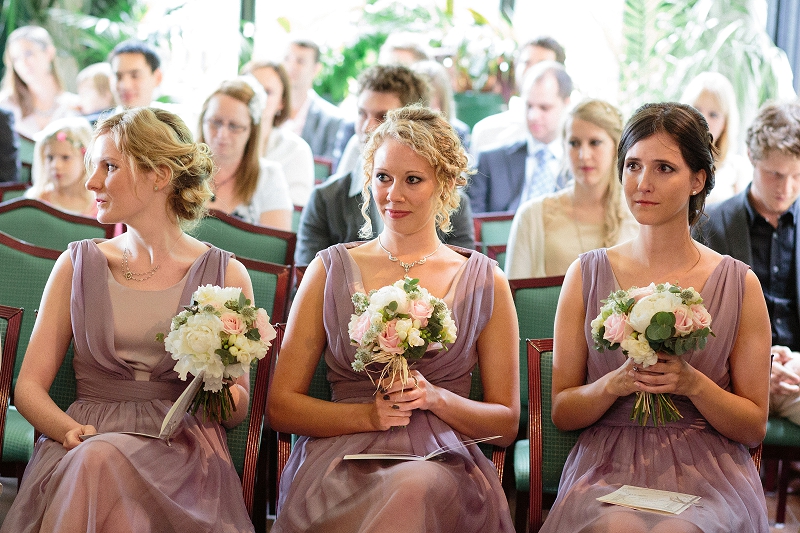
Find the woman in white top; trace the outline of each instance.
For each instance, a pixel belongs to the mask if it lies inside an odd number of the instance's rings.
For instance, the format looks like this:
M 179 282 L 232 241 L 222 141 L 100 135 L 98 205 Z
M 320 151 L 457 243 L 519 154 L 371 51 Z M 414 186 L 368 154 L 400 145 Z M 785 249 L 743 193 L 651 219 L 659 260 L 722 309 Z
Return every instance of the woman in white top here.
M 280 126 L 287 120 L 290 107 L 289 79 L 283 66 L 269 61 L 249 61 L 242 69 L 242 74 L 249 74 L 257 80 L 266 92 L 266 105 L 261 124 L 261 136 L 260 155 L 268 160 L 281 164 L 287 181 L 291 198 L 294 205 L 305 206 L 315 185 L 313 153 L 308 143 L 296 134 Z
M 11 110 L 15 116 L 15 130 L 25 137 L 31 138 L 53 120 L 78 114 L 76 110 L 79 103 L 77 95 L 65 91 L 54 65 L 56 51 L 51 37 L 45 28 L 35 26 L 23 26 L 13 31 L 8 37 L 4 56 L 5 72 L 2 92 L 0 96 L 0 106 Z
M 715 185 L 705 203 L 712 204 L 727 199 L 743 190 L 752 179 L 753 169 L 747 156 L 735 152 L 738 135 L 739 116 L 734 89 L 730 81 L 724 75 L 714 72 L 703 72 L 694 78 L 687 86 L 681 98 L 681 102 L 695 107 L 706 119 L 717 153 L 715 161 Z
M 213 159 L 218 171 L 214 177 L 214 195 L 209 206 L 241 218 L 247 222 L 291 231 L 292 204 L 284 174 L 279 164 L 259 158 L 258 147 L 260 143 L 260 124 L 264 106 L 263 98 L 260 98 L 249 81 L 241 78 L 224 82 L 204 103 L 200 118 L 199 131 L 199 141 L 207 143 L 211 149 Z
M 531 199 L 520 206 L 514 218 L 508 244 L 505 269 L 510 279 L 563 275 L 579 254 L 593 249 L 612 246 L 630 239 L 638 233 L 638 224 L 624 204 L 620 184 L 615 175 L 617 147 L 623 126 L 621 113 L 615 107 L 601 100 L 589 99 L 579 104 L 568 114 L 563 133 L 566 163 L 573 179 L 567 187 L 555 193 Z

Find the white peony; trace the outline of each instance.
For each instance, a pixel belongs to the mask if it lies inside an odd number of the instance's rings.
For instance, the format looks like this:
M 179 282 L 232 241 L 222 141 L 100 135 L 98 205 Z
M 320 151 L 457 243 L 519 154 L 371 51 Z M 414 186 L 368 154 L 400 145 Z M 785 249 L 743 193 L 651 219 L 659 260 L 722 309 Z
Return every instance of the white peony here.
M 224 287 L 214 286 L 209 284 L 198 288 L 193 295 L 193 300 L 197 302 L 199 306 L 211 305 L 217 309 L 221 308 L 227 301 L 232 300 L 238 301 L 241 292 L 241 288 L 235 287 Z
M 682 301 L 679 295 L 668 292 L 657 292 L 644 297 L 635 304 L 631 311 L 627 322 L 638 332 L 643 333 L 650 324 L 653 316 L 659 312 L 673 312 L 675 308 L 682 305 Z
M 659 360 L 656 353 L 650 346 L 642 334 L 639 339 L 627 338 L 621 342 L 621 348 L 627 353 L 628 357 L 632 359 L 643 367 L 647 367 L 656 363 Z
M 220 333 L 223 329 L 223 325 L 220 319 L 215 314 L 199 313 L 189 317 L 184 325 L 177 329 L 170 332 L 165 339 L 165 348 L 176 358 L 185 355 L 193 355 L 214 354 L 215 350 L 221 347 Z
M 408 297 L 401 284 L 399 288 L 393 285 L 383 287 L 370 296 L 370 303 L 368 310 L 374 313 L 379 312 L 393 301 L 396 301 L 398 306 L 395 312 L 407 314 L 408 308 Z

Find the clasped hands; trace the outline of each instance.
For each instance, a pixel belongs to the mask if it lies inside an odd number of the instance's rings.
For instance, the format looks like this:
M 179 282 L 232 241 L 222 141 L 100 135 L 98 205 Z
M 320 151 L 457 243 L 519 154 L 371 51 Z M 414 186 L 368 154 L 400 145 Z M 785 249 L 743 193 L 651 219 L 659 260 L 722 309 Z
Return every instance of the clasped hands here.
M 381 381 L 373 403 L 374 411 L 374 424 L 380 430 L 386 430 L 395 427 L 404 427 L 408 425 L 413 411 L 417 409 L 428 410 L 434 405 L 438 397 L 438 388 L 428 382 L 418 370 L 411 370 L 407 381 L 404 384 L 398 376 L 390 386 L 391 379 L 387 378 Z
M 772 361 L 770 381 L 770 394 L 781 395 L 786 395 L 797 394 L 800 390 L 800 353 L 791 351 L 787 346 L 772 346 L 771 352 L 773 356 Z
M 626 396 L 634 392 L 669 393 L 690 396 L 695 386 L 695 375 L 697 371 L 680 356 L 658 353 L 658 362 L 645 368 L 639 363 L 635 363 L 632 359 L 628 359 L 613 375 L 611 391 L 618 396 Z

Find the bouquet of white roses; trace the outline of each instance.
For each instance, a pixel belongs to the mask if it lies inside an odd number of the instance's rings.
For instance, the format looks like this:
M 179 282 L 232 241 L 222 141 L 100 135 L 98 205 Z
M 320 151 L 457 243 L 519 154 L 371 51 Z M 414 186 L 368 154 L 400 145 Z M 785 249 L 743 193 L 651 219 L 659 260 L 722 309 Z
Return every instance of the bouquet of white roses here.
M 244 296 L 240 288 L 207 285 L 199 288 L 192 296 L 193 303 L 173 318 L 168 336 L 159 333 L 157 339 L 165 343 L 165 348 L 177 362 L 174 369 L 182 380 L 186 380 L 188 372 L 196 376 L 203 374 L 203 387 L 196 395 L 189 410 L 194 414 L 201 409 L 204 418 L 222 421 L 230 418 L 233 405 L 230 387 L 234 380 L 249 371 L 250 365 L 254 360 L 263 358 L 276 334 L 264 309 L 254 307 Z
M 442 349 L 444 345 L 456 341 L 456 327 L 450 311 L 444 301 L 433 296 L 424 288 L 418 286 L 419 280 L 406 277 L 382 289 L 370 291 L 369 295 L 360 292 L 352 295 L 355 311 L 351 318 L 348 329 L 351 343 L 358 347 L 352 367 L 356 372 L 365 371 L 370 363 L 385 363 L 379 375 L 379 381 L 389 376 L 391 384 L 398 375 L 404 385 L 409 375 L 408 361 L 421 359 L 426 352 L 433 349 Z
M 629 289 L 612 292 L 601 308 L 600 315 L 591 322 L 595 350 L 602 352 L 606 349 L 615 350 L 621 346 L 624 354 L 645 369 L 658 361 L 657 352 L 680 356 L 690 350 L 704 348 L 709 334 L 714 335 L 710 328 L 711 316 L 702 304 L 702 297 L 691 287 L 685 289 L 668 283 L 652 284 L 644 288 L 633 287 Z M 652 414 L 655 427 L 668 421 L 675 421 L 682 417 L 669 395 L 638 392 L 631 418 L 644 426 Z

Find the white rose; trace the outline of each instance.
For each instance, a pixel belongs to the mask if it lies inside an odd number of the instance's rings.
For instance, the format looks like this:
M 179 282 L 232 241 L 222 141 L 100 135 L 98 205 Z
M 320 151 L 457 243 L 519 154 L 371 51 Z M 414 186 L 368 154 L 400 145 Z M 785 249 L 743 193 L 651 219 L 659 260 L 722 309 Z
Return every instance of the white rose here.
M 409 336 L 410 329 L 411 331 L 413 326 L 413 321 L 410 319 L 399 319 L 395 324 L 395 330 L 399 337 L 402 342 Z
M 644 297 L 635 304 L 629 315 L 628 322 L 636 331 L 643 333 L 650 324 L 653 316 L 659 312 L 672 312 L 677 307 L 682 305 L 682 301 L 678 295 L 668 292 L 658 292 Z
M 412 328 L 408 334 L 408 344 L 411 346 L 420 346 L 424 345 L 424 340 L 420 336 L 420 332 L 417 328 Z
M 604 324 L 604 320 L 601 314 L 591 321 L 591 328 L 592 336 L 595 337 L 599 336 L 600 329 Z
M 627 353 L 628 357 L 632 359 L 643 367 L 647 367 L 656 363 L 658 359 L 656 353 L 649 345 L 643 335 L 639 339 L 627 338 L 621 342 L 621 346 L 622 350 Z

